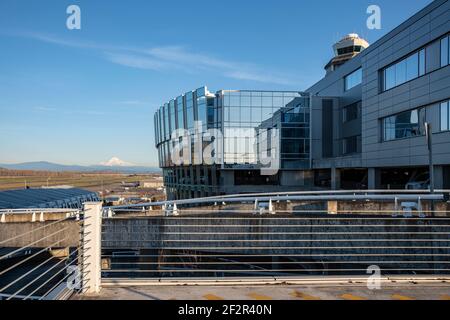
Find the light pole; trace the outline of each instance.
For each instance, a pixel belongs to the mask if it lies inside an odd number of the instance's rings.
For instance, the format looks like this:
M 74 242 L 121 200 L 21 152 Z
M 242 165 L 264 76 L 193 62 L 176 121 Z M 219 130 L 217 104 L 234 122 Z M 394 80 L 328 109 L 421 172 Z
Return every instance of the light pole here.
M 425 128 L 427 141 L 428 152 L 429 158 L 429 173 L 430 187 L 429 185 L 430 193 L 433 194 L 434 192 L 434 168 L 433 159 L 432 138 L 432 127 L 430 123 L 426 122 L 425 124 Z M 432 215 L 434 215 L 434 200 L 432 200 L 431 203 L 431 207 Z

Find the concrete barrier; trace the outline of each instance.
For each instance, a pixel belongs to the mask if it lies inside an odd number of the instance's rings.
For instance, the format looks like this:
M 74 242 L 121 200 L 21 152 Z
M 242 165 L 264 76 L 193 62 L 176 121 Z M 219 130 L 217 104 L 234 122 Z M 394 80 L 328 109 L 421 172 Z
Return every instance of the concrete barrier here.
M 45 222 L 15 222 L 0 224 L 0 247 L 22 247 L 34 243 L 31 247 L 40 248 L 44 248 L 53 244 L 59 240 L 61 240 L 56 247 L 77 247 L 79 244 L 80 234 L 80 226 L 78 221 L 72 220 L 67 220 L 56 223 L 51 221 Z M 10 241 L 5 241 L 10 239 Z M 36 242 L 41 239 L 41 241 Z
M 214 253 L 220 252 L 246 254 L 312 254 L 323 255 L 340 253 L 342 261 L 363 261 L 364 255 L 370 253 L 380 254 L 380 261 L 393 259 L 386 254 L 398 254 L 413 253 L 413 256 L 403 257 L 404 261 L 422 259 L 433 259 L 432 255 L 443 254 L 449 254 L 450 230 L 448 219 L 410 219 L 381 217 L 377 218 L 346 216 L 309 215 L 303 219 L 293 215 L 261 216 L 228 214 L 211 217 L 197 216 L 169 218 L 165 217 L 125 218 L 105 219 L 103 225 L 102 248 L 108 250 L 126 249 L 131 250 L 187 250 L 191 252 L 200 251 Z M 362 256 L 346 256 L 345 253 L 356 253 Z M 431 255 L 424 258 L 419 255 L 424 253 Z M 320 261 L 327 261 L 328 257 L 321 257 Z M 231 250 L 222 248 L 233 246 Z M 424 249 L 416 248 L 421 245 Z

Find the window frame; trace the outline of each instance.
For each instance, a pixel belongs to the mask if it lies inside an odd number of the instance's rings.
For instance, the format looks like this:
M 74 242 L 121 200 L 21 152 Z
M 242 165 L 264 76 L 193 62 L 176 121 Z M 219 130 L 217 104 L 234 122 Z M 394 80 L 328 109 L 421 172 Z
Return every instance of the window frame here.
M 381 86 L 381 92 L 386 92 L 409 82 L 419 78 L 427 74 L 426 69 L 426 45 L 401 58 L 381 69 L 380 73 L 382 77 Z M 417 55 L 417 76 L 412 78 L 408 80 L 408 61 L 413 55 Z M 397 66 L 402 63 L 406 64 L 405 65 L 405 81 L 398 83 L 397 80 Z M 386 87 L 387 81 L 387 71 L 394 69 L 393 71 L 395 75 L 394 85 L 388 88 Z M 423 66 L 420 64 L 423 63 Z M 422 58 L 423 56 L 423 62 Z
M 420 119 L 421 119 L 420 114 L 421 110 L 423 110 L 425 119 L 424 123 L 426 122 L 427 112 L 427 106 L 421 106 L 423 107 L 418 107 L 413 109 L 407 110 L 393 114 L 392 115 L 381 118 L 380 117 L 381 127 L 381 143 L 387 142 L 391 142 L 401 140 L 413 138 L 422 137 L 425 135 L 425 131 L 420 134 L 413 136 L 409 136 L 397 138 L 395 136 L 395 131 L 396 129 L 394 127 L 394 138 L 392 139 L 386 139 L 386 120 L 391 118 L 396 117 L 404 113 L 410 112 L 417 111 L 419 130 L 421 126 Z
M 450 131 L 450 100 L 446 100 L 439 102 L 439 132 L 446 132 Z M 442 127 L 442 110 L 443 104 L 446 104 L 445 108 L 447 109 L 447 122 L 446 127 L 444 130 Z
M 345 76 L 344 77 L 344 91 L 346 92 L 362 84 L 363 79 L 363 75 L 362 68 L 361 66 Z M 354 76 L 359 73 L 360 73 L 360 81 L 353 85 L 354 86 L 349 87 L 347 81 L 351 76 Z
M 360 139 L 361 136 L 359 135 L 353 135 L 355 136 L 351 136 L 342 138 L 342 154 L 343 156 L 347 156 L 360 153 L 358 151 L 358 138 Z M 354 140 L 355 144 L 355 150 L 351 151 L 348 151 L 347 144 L 347 142 L 351 141 L 353 141 L 349 139 L 356 139 Z
M 443 68 L 449 65 L 450 63 L 450 36 L 448 33 L 447 35 L 441 38 L 440 41 L 440 68 Z M 444 41 L 445 39 L 447 43 L 447 52 L 446 63 L 443 63 L 443 58 L 442 54 L 443 50 L 442 45 Z
M 342 107 L 342 122 L 343 124 L 356 120 L 361 117 L 361 106 L 362 101 L 358 101 L 356 102 Z M 348 109 L 352 107 L 355 107 L 356 109 L 356 117 L 351 119 L 348 119 L 347 115 L 348 113 Z

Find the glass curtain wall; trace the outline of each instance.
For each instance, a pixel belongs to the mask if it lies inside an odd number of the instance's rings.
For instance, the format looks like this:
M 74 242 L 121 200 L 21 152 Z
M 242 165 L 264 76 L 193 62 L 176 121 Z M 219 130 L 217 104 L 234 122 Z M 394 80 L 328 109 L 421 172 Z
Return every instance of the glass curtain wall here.
M 174 129 L 186 128 L 193 136 L 195 121 L 202 121 L 201 131 L 205 132 L 208 128 L 216 128 L 222 130 L 224 151 L 223 160 L 226 167 L 259 167 L 257 138 L 259 129 L 265 127 L 267 139 L 271 137 L 271 129 L 276 128 L 281 130 L 276 137 L 284 149 L 275 151 L 280 155 L 284 167 L 289 168 L 303 167 L 307 165 L 310 153 L 309 136 L 309 100 L 297 92 L 245 91 L 220 91 L 213 95 L 204 87 L 180 96 L 163 105 L 155 114 L 156 141 L 161 168 L 172 166 L 170 155 L 174 146 L 171 140 L 171 134 Z M 274 118 L 274 114 L 281 109 L 283 114 Z M 273 149 L 270 140 L 268 142 L 269 151 Z M 190 150 L 194 151 L 193 138 Z
M 206 89 L 207 88 L 203 87 L 196 90 L 196 95 L 197 113 L 197 117 L 196 121 L 197 121 L 201 122 L 202 126 L 202 132 L 205 132 L 207 129 L 208 120 L 207 117 L 207 106 Z
M 283 111 L 281 119 L 281 165 L 283 169 L 305 168 L 309 168 L 310 164 L 310 115 L 309 98 L 305 97 L 300 98 L 295 98 L 290 107 Z
M 183 129 L 185 128 L 184 123 L 184 109 L 183 96 L 179 96 L 176 100 L 177 112 L 177 129 Z
M 275 112 L 291 104 L 295 99 L 300 97 L 300 93 L 296 92 L 278 92 L 256 91 L 222 91 L 220 99 L 223 110 L 224 152 L 224 167 L 237 167 L 241 166 L 246 167 L 256 166 L 258 163 L 257 131 L 264 122 L 264 127 L 268 128 L 273 127 L 274 123 L 268 125 L 268 121 L 276 122 L 272 119 Z
M 187 92 L 159 108 L 155 115 L 154 121 L 155 125 L 155 140 L 158 150 L 159 162 L 161 167 L 173 166 L 170 157 L 175 141 L 171 141 L 171 134 L 176 129 L 188 129 L 192 137 L 194 133 L 195 121 L 202 121 L 201 131 L 204 132 L 208 129 L 208 122 L 213 126 L 217 126 L 218 124 L 215 101 L 215 97 L 209 93 L 205 86 L 194 91 Z

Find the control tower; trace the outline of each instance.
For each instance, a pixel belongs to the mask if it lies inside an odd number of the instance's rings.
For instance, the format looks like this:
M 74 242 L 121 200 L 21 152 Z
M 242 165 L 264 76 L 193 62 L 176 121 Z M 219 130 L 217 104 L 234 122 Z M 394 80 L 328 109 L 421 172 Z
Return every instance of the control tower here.
M 329 62 L 325 67 L 327 74 L 335 70 L 340 66 L 361 52 L 369 46 L 369 44 L 365 39 L 360 38 L 358 34 L 353 33 L 345 36 L 339 41 L 333 45 L 334 53 L 335 55 Z

